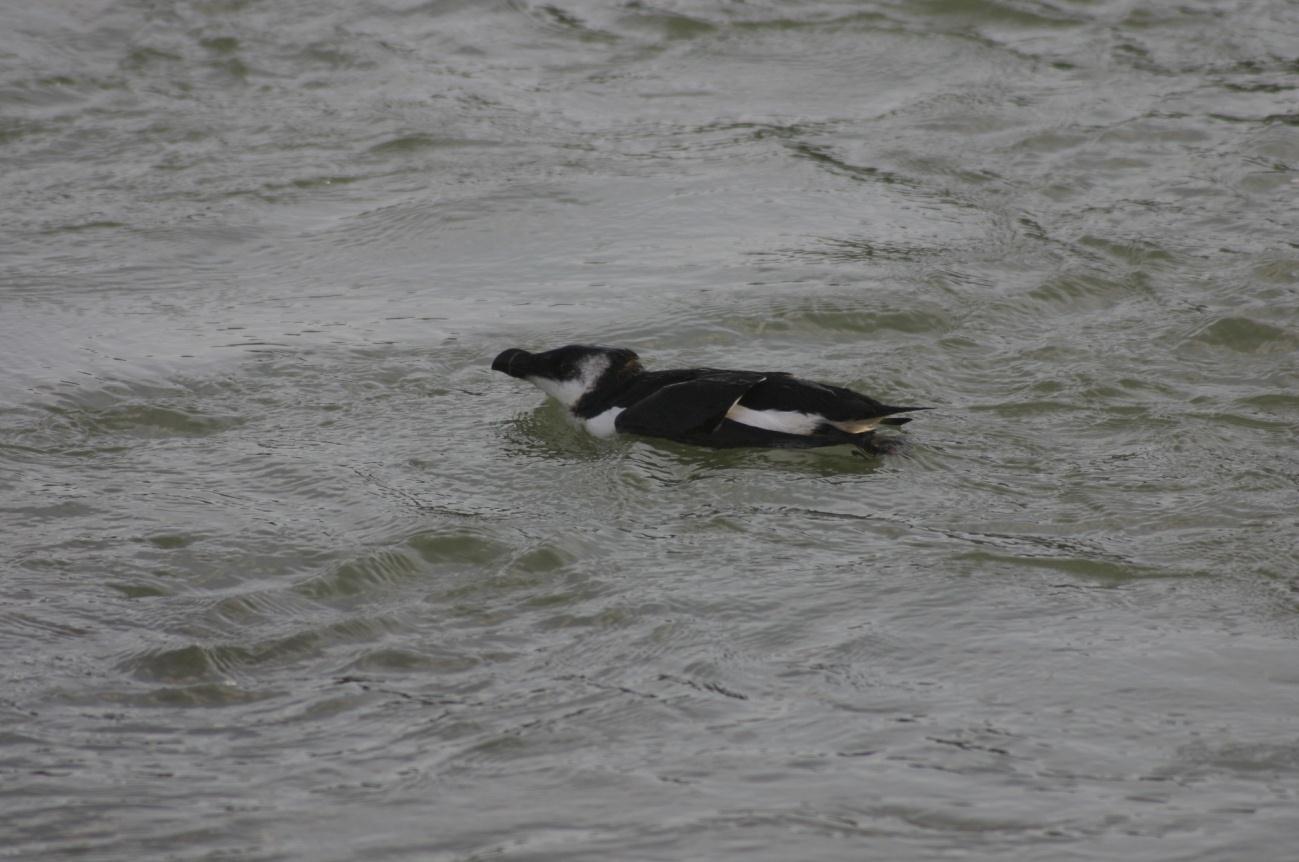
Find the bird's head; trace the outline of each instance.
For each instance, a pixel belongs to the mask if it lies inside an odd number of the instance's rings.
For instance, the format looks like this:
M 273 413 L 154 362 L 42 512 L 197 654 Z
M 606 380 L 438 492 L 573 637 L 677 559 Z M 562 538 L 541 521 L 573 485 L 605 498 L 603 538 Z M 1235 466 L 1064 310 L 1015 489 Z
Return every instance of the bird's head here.
M 510 348 L 499 354 L 492 363 L 492 369 L 530 382 L 571 409 L 584 396 L 612 377 L 616 378 L 640 370 L 639 357 L 629 349 L 581 345 L 570 345 L 543 352 L 533 353 L 517 348 Z

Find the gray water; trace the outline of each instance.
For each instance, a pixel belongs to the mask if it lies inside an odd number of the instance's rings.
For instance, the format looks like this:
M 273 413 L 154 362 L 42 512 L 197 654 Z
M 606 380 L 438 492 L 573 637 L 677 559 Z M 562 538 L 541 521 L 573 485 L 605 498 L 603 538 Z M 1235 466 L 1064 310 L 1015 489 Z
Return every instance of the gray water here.
M 1276 860 L 1294 858 L 1299 832 L 1299 5 L 1281 0 L 1054 0 L 527 2 L 71 0 L 0 6 L 0 858 L 28 859 L 457 860 Z M 790 370 L 897 402 L 927 404 L 896 454 L 700 450 L 642 439 L 591 440 L 532 388 L 487 369 L 501 348 L 543 349 L 579 340 L 632 347 L 651 368 L 693 365 Z

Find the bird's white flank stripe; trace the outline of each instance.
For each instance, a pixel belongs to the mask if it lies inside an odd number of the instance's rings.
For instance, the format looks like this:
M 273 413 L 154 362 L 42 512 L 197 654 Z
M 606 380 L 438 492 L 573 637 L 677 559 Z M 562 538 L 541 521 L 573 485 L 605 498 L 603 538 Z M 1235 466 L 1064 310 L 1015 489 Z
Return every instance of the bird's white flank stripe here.
M 824 420 L 823 416 L 795 411 L 771 410 L 755 410 L 735 404 L 727 413 L 726 417 L 734 421 L 757 428 L 798 435 L 811 435 Z
M 612 407 L 597 415 L 584 420 L 586 430 L 593 435 L 599 437 L 608 437 L 615 433 L 615 422 L 617 418 L 626 408 L 620 407 Z

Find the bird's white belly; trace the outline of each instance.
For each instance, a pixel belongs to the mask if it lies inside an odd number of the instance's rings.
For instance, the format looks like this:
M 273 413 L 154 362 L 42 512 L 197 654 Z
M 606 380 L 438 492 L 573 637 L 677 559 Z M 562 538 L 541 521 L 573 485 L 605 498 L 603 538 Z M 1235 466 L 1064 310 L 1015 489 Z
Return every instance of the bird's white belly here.
M 616 418 L 626 409 L 621 407 L 612 407 L 595 416 L 583 420 L 586 430 L 593 435 L 599 437 L 607 437 L 612 435 L 616 432 L 615 424 Z
M 752 427 L 791 434 L 811 435 L 824 420 L 823 416 L 795 411 L 767 410 L 754 410 L 736 404 L 727 412 L 726 418 Z

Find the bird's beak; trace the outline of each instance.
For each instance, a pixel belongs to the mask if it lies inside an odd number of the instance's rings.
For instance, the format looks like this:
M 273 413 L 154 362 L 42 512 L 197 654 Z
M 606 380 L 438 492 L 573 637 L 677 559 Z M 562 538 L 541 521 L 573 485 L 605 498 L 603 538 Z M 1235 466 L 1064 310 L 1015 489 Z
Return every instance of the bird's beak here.
M 513 377 L 520 378 L 526 376 L 528 363 L 532 356 L 529 352 L 516 348 L 511 348 L 502 352 L 496 357 L 491 366 L 492 370 L 503 372 Z

